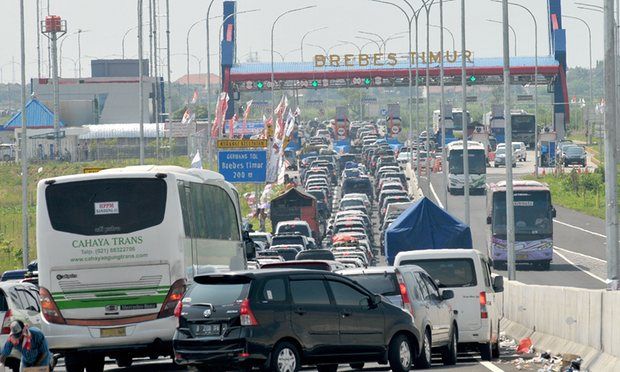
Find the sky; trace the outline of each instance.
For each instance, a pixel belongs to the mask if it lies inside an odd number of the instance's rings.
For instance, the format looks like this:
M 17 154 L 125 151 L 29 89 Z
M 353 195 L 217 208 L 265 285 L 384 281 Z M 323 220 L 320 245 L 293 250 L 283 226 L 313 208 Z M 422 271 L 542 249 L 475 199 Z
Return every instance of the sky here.
M 307 44 L 317 44 L 326 49 L 343 41 L 365 44 L 360 31 L 375 33 L 385 38 L 407 30 L 406 18 L 396 7 L 367 0 L 238 0 L 237 11 L 260 9 L 259 11 L 238 15 L 237 46 L 239 61 L 244 61 L 251 55 L 265 62 L 269 61 L 270 33 L 273 20 L 284 10 L 311 5 L 317 7 L 283 17 L 277 24 L 275 30 L 274 49 L 284 55 L 287 61 L 299 61 L 301 38 L 307 31 L 322 27 L 328 28 L 307 35 L 304 46 L 305 61 L 322 51 Z M 90 58 L 120 58 L 123 35 L 128 31 L 125 48 L 127 58 L 137 58 L 137 0 L 40 0 L 42 14 L 53 14 L 58 15 L 67 21 L 68 31 L 63 42 L 62 77 L 73 77 L 77 71 L 78 47 L 77 30 L 81 29 L 82 76 L 90 76 Z M 501 57 L 501 25 L 486 20 L 501 20 L 501 4 L 488 0 L 466 0 L 466 45 L 475 57 Z M 205 17 L 209 0 L 170 0 L 172 71 L 173 80 L 186 74 L 186 37 L 189 26 Z M 19 23 L 19 0 L 0 0 L 0 11 L 4 19 L 0 24 L 1 45 L 0 52 L 0 82 L 18 82 L 19 78 L 19 64 L 20 52 Z M 570 67 L 578 66 L 587 67 L 589 63 L 587 31 L 583 23 L 564 18 L 564 27 L 567 31 L 567 59 Z M 512 6 L 510 10 L 510 23 L 516 33 L 516 51 L 518 56 L 534 56 L 534 28 L 532 18 L 525 10 Z M 603 57 L 603 39 L 602 14 L 580 9 L 571 1 L 562 0 L 563 14 L 582 17 L 592 28 L 592 41 L 593 65 Z M 36 0 L 26 0 L 26 57 L 27 79 L 37 76 Z M 537 19 L 539 55 L 547 55 L 549 51 L 546 0 L 512 0 L 529 8 Z M 201 72 L 206 72 L 206 29 L 200 22 L 192 31 L 190 35 L 190 72 L 198 73 L 199 64 L 197 60 L 201 60 Z M 460 0 L 451 0 L 444 3 L 444 24 L 455 36 L 457 49 L 460 49 Z M 215 0 L 211 12 L 211 17 L 221 16 L 210 20 L 211 72 L 217 72 L 217 35 L 221 22 L 222 0 Z M 406 36 L 388 42 L 387 52 L 406 53 L 408 46 Z M 156 0 L 159 7 L 160 46 L 164 48 L 165 0 Z M 426 48 L 426 13 L 422 10 L 419 21 L 420 49 Z M 41 47 L 43 76 L 47 76 L 47 39 L 41 35 Z M 439 51 L 439 29 L 430 28 L 430 49 Z M 331 49 L 333 54 L 358 53 L 354 46 L 348 44 Z M 432 6 L 430 14 L 430 24 L 439 24 L 439 6 Z M 450 36 L 445 33 L 446 49 L 451 49 L 452 43 Z M 373 54 L 377 47 L 372 43 L 363 50 Z M 144 39 L 144 54 L 148 57 L 148 38 Z M 514 40 L 511 34 L 511 55 L 514 55 Z M 147 5 L 149 1 L 145 0 L 145 19 L 148 19 Z M 422 0 L 412 0 L 413 5 L 419 7 Z M 601 0 L 589 0 L 595 4 L 603 5 Z M 405 6 L 403 0 L 392 0 Z M 145 36 L 149 29 L 145 26 Z

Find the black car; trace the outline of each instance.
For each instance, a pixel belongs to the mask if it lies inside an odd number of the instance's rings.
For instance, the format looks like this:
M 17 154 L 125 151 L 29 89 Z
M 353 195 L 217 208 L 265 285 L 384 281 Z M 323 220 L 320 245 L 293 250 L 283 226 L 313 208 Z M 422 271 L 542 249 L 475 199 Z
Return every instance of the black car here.
M 587 154 L 584 148 L 580 146 L 571 145 L 567 145 L 562 148 L 562 162 L 566 168 L 570 165 L 575 164 L 582 165 L 584 168 L 587 164 Z
M 420 335 L 413 325 L 411 315 L 345 277 L 325 271 L 307 270 L 275 269 L 215 274 L 197 276 L 174 311 L 179 323 L 172 340 L 176 364 L 215 369 L 224 367 L 243 368 L 258 367 L 268 371 L 298 371 L 302 365 L 316 365 L 319 372 L 336 371 L 339 364 L 350 364 L 358 368 L 366 362 L 389 363 L 392 371 L 401 372 L 409 370 L 420 351 Z
M 309 250 L 302 251 L 298 253 L 295 259 L 298 260 L 335 260 L 334 254 L 330 250 L 326 249 L 315 249 Z

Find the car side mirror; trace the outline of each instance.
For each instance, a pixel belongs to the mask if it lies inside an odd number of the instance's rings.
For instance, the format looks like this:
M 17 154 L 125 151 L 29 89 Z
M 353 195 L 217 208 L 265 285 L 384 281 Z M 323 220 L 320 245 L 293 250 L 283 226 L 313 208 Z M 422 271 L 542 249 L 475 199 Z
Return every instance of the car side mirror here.
M 556 209 L 552 207 L 551 214 L 552 218 L 556 218 L 557 213 Z
M 504 291 L 504 277 L 502 276 L 496 276 L 493 280 L 493 289 L 496 293 L 500 293 Z
M 492 218 L 491 216 L 487 216 L 486 220 L 486 224 L 491 224 L 492 222 Z
M 376 295 L 372 295 L 368 300 L 368 304 L 369 308 L 376 308 L 381 302 L 381 297 L 382 296 L 374 294 Z
M 443 290 L 441 294 L 441 299 L 445 301 L 446 300 L 448 300 L 454 298 L 454 292 L 451 290 Z

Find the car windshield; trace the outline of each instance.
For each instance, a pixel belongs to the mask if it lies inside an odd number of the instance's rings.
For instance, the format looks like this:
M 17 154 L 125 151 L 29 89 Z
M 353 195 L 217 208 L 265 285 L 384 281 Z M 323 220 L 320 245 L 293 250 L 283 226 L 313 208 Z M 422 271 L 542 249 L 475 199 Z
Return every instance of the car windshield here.
M 385 296 L 395 296 L 400 295 L 399 287 L 395 273 L 379 273 L 375 274 L 360 274 L 346 275 L 373 293 Z
M 584 152 L 583 148 L 576 146 L 570 146 L 572 147 L 567 147 L 566 152 L 569 155 L 582 155 Z
M 524 191 L 514 190 L 514 209 L 515 231 L 517 237 L 527 235 L 542 238 L 552 235 L 551 202 L 551 196 L 549 191 Z M 504 192 L 496 192 L 493 196 L 492 227 L 494 236 L 505 237 L 506 233 L 506 198 Z
M 298 233 L 307 236 L 309 232 L 307 226 L 299 224 L 284 224 L 279 226 L 277 232 L 280 233 Z
M 341 207 L 346 208 L 346 207 L 359 206 L 364 206 L 364 202 L 362 200 L 358 199 L 345 199 L 341 201 Z
M 440 288 L 469 287 L 477 286 L 477 282 L 473 260 L 468 258 L 443 258 L 441 259 L 408 259 L 401 262 L 400 265 L 416 265 L 422 268 L 437 282 Z
M 469 164 L 469 169 L 470 173 L 477 174 L 482 174 L 486 173 L 486 155 L 484 150 L 471 150 L 468 152 Z M 450 152 L 448 161 L 449 165 L 449 173 L 454 174 L 463 174 L 463 151 L 461 150 L 459 151 L 455 150 Z
M 299 244 L 303 245 L 303 237 L 299 236 L 293 236 L 295 235 L 291 236 L 277 236 L 273 237 L 272 242 L 272 246 L 280 245 Z

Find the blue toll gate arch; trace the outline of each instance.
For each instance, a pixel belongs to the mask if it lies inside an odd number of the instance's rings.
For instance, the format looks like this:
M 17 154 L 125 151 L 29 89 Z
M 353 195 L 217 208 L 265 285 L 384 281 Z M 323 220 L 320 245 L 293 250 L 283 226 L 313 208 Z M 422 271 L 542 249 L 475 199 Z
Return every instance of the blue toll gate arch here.
M 548 10 L 548 34 L 552 57 L 539 56 L 539 75 L 535 81 L 539 82 L 542 75 L 548 85 L 548 91 L 553 94 L 553 125 L 559 139 L 564 137 L 566 125 L 570 118 L 566 74 L 566 31 L 562 28 L 561 7 L 561 0 L 547 0 Z M 232 118 L 236 111 L 235 106 L 241 90 L 257 90 L 256 85 L 251 83 L 270 81 L 270 71 L 263 66 L 258 65 L 247 69 L 241 64 L 235 65 L 236 43 L 236 0 L 227 0 L 223 2 L 224 21 L 221 44 L 221 91 L 228 93 L 230 98 L 226 115 L 226 119 Z M 328 66 L 322 70 L 317 70 L 307 64 L 287 62 L 289 63 L 275 63 L 274 73 L 276 84 L 275 89 L 288 89 L 291 85 L 285 82 L 295 80 L 294 89 L 313 89 L 307 81 L 319 81 L 319 87 L 323 87 L 323 81 L 328 81 L 327 87 L 338 87 L 331 84 L 331 80 L 346 81 L 351 87 L 361 87 L 359 83 L 354 83 L 361 75 L 372 78 L 372 86 L 382 79 L 384 83 L 389 77 L 395 86 L 403 86 L 407 70 L 400 65 L 393 69 L 370 67 L 366 69 L 349 70 L 340 68 L 338 72 Z M 497 84 L 499 79 L 485 79 L 485 75 L 492 77 L 502 76 L 501 58 L 482 59 L 478 58 L 476 65 L 467 66 L 467 73 L 477 75 L 481 83 Z M 516 57 L 511 59 L 511 76 L 513 84 L 521 84 L 533 81 L 533 58 Z M 455 75 L 460 77 L 460 68 L 447 67 L 446 76 Z M 432 76 L 438 75 L 435 66 L 431 71 Z M 454 86 L 461 83 L 455 79 Z M 434 79 L 432 85 L 438 84 Z

